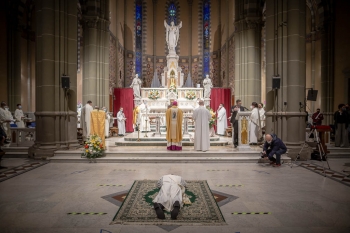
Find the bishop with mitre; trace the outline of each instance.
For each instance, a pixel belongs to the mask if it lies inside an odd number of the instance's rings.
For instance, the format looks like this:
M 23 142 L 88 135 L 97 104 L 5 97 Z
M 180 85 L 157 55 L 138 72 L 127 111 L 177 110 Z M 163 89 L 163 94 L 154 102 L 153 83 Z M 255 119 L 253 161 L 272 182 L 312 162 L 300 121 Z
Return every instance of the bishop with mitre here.
M 182 150 L 182 126 L 183 114 L 182 110 L 178 108 L 177 103 L 178 102 L 174 101 L 173 100 L 172 107 L 167 110 L 166 113 L 166 120 L 167 132 L 166 136 L 167 144 L 167 150 L 175 150 L 177 151 Z

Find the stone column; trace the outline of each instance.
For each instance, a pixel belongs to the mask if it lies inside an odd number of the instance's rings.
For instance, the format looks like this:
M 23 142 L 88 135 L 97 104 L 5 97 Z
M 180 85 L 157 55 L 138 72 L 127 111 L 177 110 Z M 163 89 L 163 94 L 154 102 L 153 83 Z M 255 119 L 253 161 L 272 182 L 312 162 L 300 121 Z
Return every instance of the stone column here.
M 257 102 L 261 102 L 261 27 L 262 22 L 261 15 L 262 8 L 260 10 L 259 1 L 255 0 L 248 0 L 249 4 L 245 4 L 244 1 L 235 1 L 235 29 L 236 27 L 235 39 L 235 99 L 241 99 L 244 106 L 249 106 L 253 101 Z
M 21 103 L 21 41 L 20 43 L 21 37 L 21 32 L 18 25 L 18 20 L 13 18 L 18 16 L 16 13 L 10 21 L 9 19 L 8 36 L 8 93 L 8 104 L 11 111 L 15 110 L 17 104 Z
M 289 150 L 289 155 L 294 155 L 298 153 L 301 145 L 305 140 L 305 110 L 301 108 L 300 103 L 304 104 L 305 96 L 306 74 L 305 56 L 306 51 L 305 36 L 305 11 L 306 5 L 304 0 L 285 0 L 281 1 L 267 0 L 266 6 L 266 85 L 267 101 L 273 102 L 273 100 L 268 98 L 268 92 L 274 94 L 275 99 L 274 103 L 267 103 L 267 105 L 271 104 L 275 107 L 266 113 L 266 133 L 276 133 L 285 143 Z M 272 91 L 272 77 L 280 74 L 281 80 L 280 90 Z
M 337 106 L 334 107 L 334 25 L 333 27 L 334 22 L 332 18 L 331 18 L 323 22 L 323 25 L 321 25 L 321 89 L 321 110 L 324 114 L 325 118 L 323 122 L 324 125 L 333 124 L 333 116 L 334 112 L 337 108 Z
M 91 100 L 94 106 L 109 106 L 109 23 L 109 0 L 102 0 L 98 2 L 92 1 L 86 1 L 83 12 L 83 32 L 84 50 L 83 83 L 83 103 L 85 103 L 89 100 Z
M 190 76 L 189 74 L 187 78 L 192 77 L 192 10 L 193 0 L 187 0 L 188 4 L 189 12 L 189 44 L 189 64 L 189 70 Z M 184 81 L 185 84 L 187 81 L 186 79 L 186 82 Z
M 158 0 L 154 0 L 152 1 L 153 3 L 153 67 L 154 77 L 155 79 L 156 69 L 156 38 L 157 40 L 156 31 L 156 22 L 157 8 L 157 4 Z
M 226 81 L 223 85 L 223 87 L 228 87 L 229 85 L 229 79 L 230 81 L 229 72 L 229 38 L 229 16 L 230 18 L 229 9 L 229 0 L 226 0 L 226 45 L 226 65 Z M 235 1 L 235 5 L 238 4 L 238 1 Z M 235 95 L 236 97 L 236 93 L 234 93 Z M 223 81 L 225 81 L 224 79 Z
M 76 98 L 77 84 L 77 7 L 76 2 L 68 0 L 38 0 L 36 3 L 36 20 L 37 24 L 36 33 L 36 86 L 36 140 L 34 145 L 29 150 L 29 156 L 37 158 L 44 156 L 53 156 L 54 151 L 60 149 L 67 149 L 78 146 L 77 135 L 77 96 Z M 70 76 L 70 89 L 67 91 L 61 87 L 61 76 L 64 74 Z

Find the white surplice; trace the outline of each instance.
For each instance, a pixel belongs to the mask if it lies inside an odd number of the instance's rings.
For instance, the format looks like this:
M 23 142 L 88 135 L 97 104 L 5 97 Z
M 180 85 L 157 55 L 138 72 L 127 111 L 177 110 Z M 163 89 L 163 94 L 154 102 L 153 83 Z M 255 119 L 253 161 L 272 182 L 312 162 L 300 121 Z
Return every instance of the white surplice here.
M 21 109 L 17 109 L 16 108 L 15 113 L 16 124 L 18 128 L 23 128 L 25 127 L 24 123 L 22 119 L 22 117 L 24 117 L 23 111 Z
M 119 111 L 117 114 L 118 130 L 118 134 L 121 135 L 125 135 L 125 114 L 123 112 Z
M 266 119 L 265 114 L 265 110 L 262 108 L 260 108 L 259 111 L 261 126 L 261 128 L 264 128 L 265 126 L 265 117 Z
M 249 143 L 257 143 L 259 138 L 260 124 L 260 118 L 258 108 L 253 108 L 251 114 L 249 124 L 249 131 L 250 129 L 249 138 Z
M 210 138 L 209 121 L 212 117 L 209 111 L 203 106 L 198 107 L 200 108 L 195 109 L 192 117 L 195 122 L 195 126 L 194 145 L 194 149 L 197 150 L 205 151 L 209 150 L 210 144 Z
M 110 123 L 110 115 L 106 112 L 105 127 L 105 137 L 109 137 L 109 133 Z
M 155 203 L 159 203 L 163 205 L 166 211 L 172 211 L 175 201 L 179 201 L 180 205 L 183 206 L 183 194 L 185 193 L 185 189 L 186 183 L 182 178 L 182 177 L 174 175 L 164 175 L 158 182 L 157 186 L 161 189 L 160 190 L 158 194 L 154 199 L 153 202 Z
M 90 136 L 91 128 L 91 112 L 93 111 L 93 107 L 89 104 L 86 104 L 84 108 L 84 120 L 83 118 L 84 122 L 82 123 L 85 123 L 84 128 L 85 130 L 86 128 L 86 137 L 89 137 Z
M 218 109 L 217 126 L 217 134 L 222 135 L 226 134 L 225 133 L 226 127 L 227 129 L 227 123 L 226 110 L 223 106 L 219 111 Z
M 7 110 L 0 107 L 0 121 L 4 121 L 11 120 L 11 118 L 9 118 L 9 116 L 7 112 L 8 112 Z M 7 135 L 7 137 L 11 137 L 10 132 L 10 123 L 8 122 L 3 122 L 2 125 L 4 130 Z

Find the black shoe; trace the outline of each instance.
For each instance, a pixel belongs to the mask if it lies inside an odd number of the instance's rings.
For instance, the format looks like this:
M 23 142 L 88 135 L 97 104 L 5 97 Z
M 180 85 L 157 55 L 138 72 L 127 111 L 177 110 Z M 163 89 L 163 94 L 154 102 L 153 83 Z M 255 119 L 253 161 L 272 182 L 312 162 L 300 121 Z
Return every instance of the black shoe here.
M 152 203 L 154 204 L 154 208 L 156 212 L 157 216 L 157 218 L 161 219 L 165 219 L 165 215 L 162 208 L 162 205 L 158 203 Z
M 174 208 L 171 212 L 171 219 L 176 220 L 180 210 L 180 206 L 179 201 L 176 201 L 173 206 Z

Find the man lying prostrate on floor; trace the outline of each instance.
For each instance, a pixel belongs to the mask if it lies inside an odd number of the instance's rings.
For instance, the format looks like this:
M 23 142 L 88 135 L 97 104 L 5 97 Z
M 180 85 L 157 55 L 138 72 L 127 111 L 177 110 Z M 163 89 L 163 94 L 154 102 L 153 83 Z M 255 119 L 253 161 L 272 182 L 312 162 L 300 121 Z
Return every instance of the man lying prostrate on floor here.
M 266 134 L 265 139 L 265 143 L 263 147 L 263 151 L 262 154 L 264 155 L 260 156 L 265 159 L 269 159 L 271 162 L 269 163 L 275 167 L 277 167 L 281 166 L 281 164 L 280 159 L 282 154 L 286 153 L 287 149 L 285 145 L 282 140 L 277 137 L 277 135 L 273 134 Z M 276 155 L 276 159 L 272 156 Z
M 165 219 L 165 215 L 163 211 L 164 209 L 169 212 L 171 212 L 171 219 L 176 220 L 180 210 L 184 203 L 188 204 L 189 200 L 186 196 L 184 202 L 183 198 L 185 195 L 185 190 L 186 182 L 179 176 L 173 175 L 165 175 L 158 181 L 157 185 L 160 189 L 158 194 L 153 201 L 154 206 L 158 219 Z

